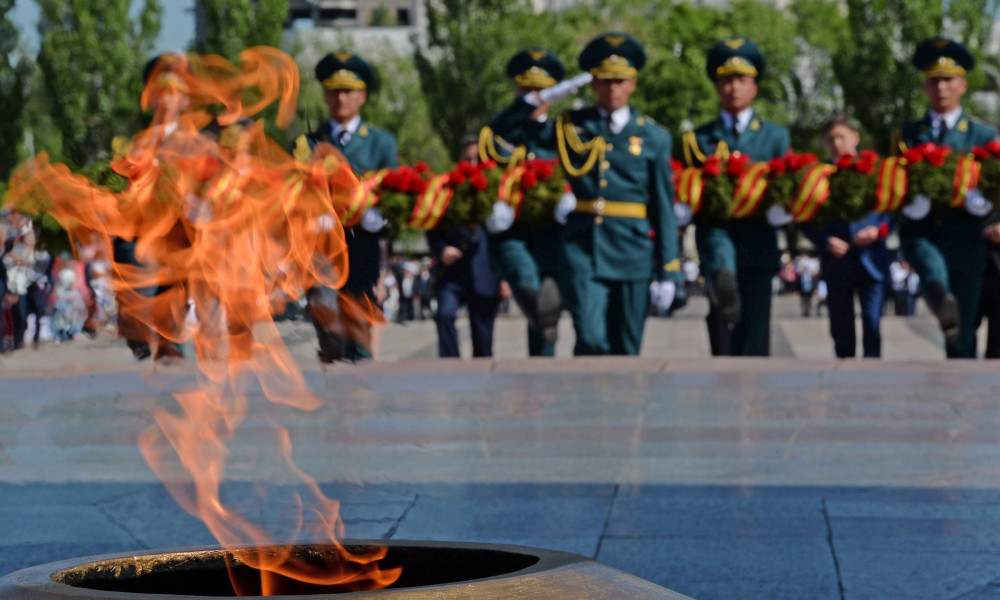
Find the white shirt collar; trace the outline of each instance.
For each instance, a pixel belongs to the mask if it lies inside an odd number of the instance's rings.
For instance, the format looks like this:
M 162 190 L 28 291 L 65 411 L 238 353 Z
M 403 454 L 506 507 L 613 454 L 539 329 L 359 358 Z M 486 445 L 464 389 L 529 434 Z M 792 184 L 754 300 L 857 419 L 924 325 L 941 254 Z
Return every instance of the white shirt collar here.
M 959 107 L 952 111 L 944 114 L 938 113 L 933 110 L 929 110 L 932 125 L 936 130 L 939 129 L 940 125 L 942 119 L 949 130 L 954 129 L 962 114 L 962 108 Z
M 624 106 L 610 113 L 610 119 L 608 112 L 604 109 L 598 106 L 598 112 L 603 119 L 609 120 L 609 128 L 612 134 L 616 135 L 623 130 L 630 120 L 631 116 L 631 112 L 629 106 Z
M 356 115 L 351 121 L 344 125 L 332 119 L 330 121 L 332 135 L 336 137 L 342 129 L 346 129 L 349 134 L 352 135 L 356 132 L 360 125 L 361 119 L 360 115 Z
M 735 120 L 737 130 L 740 134 L 744 132 L 751 121 L 753 112 L 751 106 L 739 112 L 735 117 L 726 111 L 721 111 L 721 118 L 726 129 L 731 131 Z

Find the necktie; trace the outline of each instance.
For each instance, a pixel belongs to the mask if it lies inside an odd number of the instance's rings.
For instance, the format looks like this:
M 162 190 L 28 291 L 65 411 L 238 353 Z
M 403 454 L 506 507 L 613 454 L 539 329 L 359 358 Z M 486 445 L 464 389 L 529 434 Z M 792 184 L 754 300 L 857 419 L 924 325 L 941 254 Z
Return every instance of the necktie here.
M 947 124 L 944 118 L 940 118 L 939 123 L 937 141 L 938 144 L 942 143 L 945 136 L 948 130 Z
M 337 136 L 338 140 L 338 144 L 342 147 L 346 146 L 350 138 L 350 132 L 344 127 L 338 132 Z
M 732 125 L 731 132 L 734 140 L 738 140 L 740 135 L 740 131 L 738 126 L 738 122 L 734 120 L 734 121 Z

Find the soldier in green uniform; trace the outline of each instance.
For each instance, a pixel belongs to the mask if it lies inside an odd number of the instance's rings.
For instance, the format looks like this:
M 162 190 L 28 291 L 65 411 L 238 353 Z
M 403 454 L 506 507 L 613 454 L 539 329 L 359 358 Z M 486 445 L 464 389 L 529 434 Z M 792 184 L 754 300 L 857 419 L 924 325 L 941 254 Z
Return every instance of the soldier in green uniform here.
M 557 282 L 559 243 L 563 226 L 553 219 L 550 225 L 539 231 L 533 231 L 513 221 L 513 213 L 509 209 L 500 214 L 495 214 L 505 206 L 496 206 L 494 218 L 487 221 L 487 228 L 491 230 L 489 249 L 494 269 L 498 275 L 510 285 L 514 297 L 528 321 L 527 339 L 529 356 L 554 356 L 561 299 Z M 518 139 L 507 140 L 495 135 L 489 126 L 482 128 L 479 138 L 479 151 L 481 160 L 493 160 L 510 168 L 525 160 L 555 158 L 555 152 L 538 143 L 547 123 L 549 104 L 543 104 L 534 111 Z M 565 75 L 565 68 L 560 60 L 548 50 L 534 47 L 520 51 L 511 58 L 506 67 L 507 75 L 513 79 L 517 96 L 555 85 Z
M 982 218 L 969 213 L 964 207 L 948 208 L 938 214 L 927 214 L 930 204 L 927 199 L 917 198 L 904 208 L 899 231 L 902 252 L 920 277 L 921 285 L 945 335 L 948 358 L 975 358 L 975 327 L 984 269 L 985 253 Z M 966 73 L 974 68 L 975 60 L 968 48 L 956 41 L 936 36 L 918 44 L 911 63 L 924 74 L 924 91 L 931 107 L 922 119 L 905 124 L 894 140 L 894 150 L 902 154 L 910 147 L 929 142 L 947 146 L 965 153 L 976 146 L 984 145 L 996 137 L 996 130 L 973 120 L 962 111 L 961 99 L 967 88 Z
M 695 231 L 702 272 L 706 277 L 710 307 L 707 320 L 712 355 L 763 356 L 769 355 L 769 333 L 772 278 L 779 268 L 779 254 L 775 229 L 760 216 L 723 222 L 697 222 Z M 746 154 L 752 161 L 761 162 L 784 156 L 789 149 L 790 137 L 787 128 L 764 120 L 752 110 L 751 104 L 758 92 L 758 79 L 764 75 L 766 61 L 758 47 L 746 37 L 733 37 L 719 41 L 708 52 L 706 68 L 709 78 L 714 82 L 721 106 L 719 117 L 683 135 L 683 150 L 686 164 L 699 167 L 711 154 L 726 159 L 732 154 Z
M 308 156 L 319 142 L 329 142 L 344 155 L 354 170 L 362 176 L 380 169 L 398 167 L 397 141 L 393 135 L 370 124 L 361 117 L 360 112 L 375 81 L 375 74 L 369 64 L 357 55 L 345 51 L 325 55 L 315 67 L 315 75 L 322 84 L 330 118 L 315 131 L 301 136 L 296 141 L 295 156 Z M 368 348 L 369 324 L 359 322 L 343 322 L 351 319 L 346 311 L 337 311 L 337 291 L 317 288 L 308 292 L 309 311 L 317 330 L 320 346 L 319 358 L 326 363 L 341 359 L 354 361 L 371 356 Z M 378 234 L 385 222 L 376 208 L 371 208 L 363 215 L 360 226 L 352 227 L 345 232 L 348 248 L 349 272 L 347 281 L 341 291 L 359 298 L 366 296 L 375 303 L 375 287 L 379 280 L 383 256 Z M 344 335 L 345 331 L 363 332 L 358 340 L 356 335 Z
M 587 43 L 577 61 L 584 74 L 537 92 L 523 95 L 491 121 L 492 130 L 505 139 L 518 140 L 539 105 L 569 97 L 587 81 L 597 98 L 597 105 L 562 114 L 537 137 L 539 146 L 556 150 L 573 192 L 556 211 L 568 213 L 562 238 L 561 269 L 565 276 L 564 303 L 573 316 L 576 355 L 639 354 L 648 306 L 651 278 L 658 282 L 660 303 L 672 304 L 679 268 L 670 161 L 671 135 L 650 119 L 627 104 L 637 84 L 636 76 L 647 60 L 643 46 L 633 37 L 623 33 L 607 33 Z

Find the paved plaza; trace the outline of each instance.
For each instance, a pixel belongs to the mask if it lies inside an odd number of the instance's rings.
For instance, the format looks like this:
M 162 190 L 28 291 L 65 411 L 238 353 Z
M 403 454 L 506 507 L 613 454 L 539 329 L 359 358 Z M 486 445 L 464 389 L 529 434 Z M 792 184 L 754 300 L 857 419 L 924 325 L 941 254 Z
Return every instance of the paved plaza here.
M 642 357 L 571 359 L 572 333 L 566 318 L 556 359 L 526 359 L 523 320 L 513 315 L 499 320 L 494 360 L 437 361 L 433 324 L 427 321 L 382 330 L 377 363 L 322 368 L 315 359 L 313 332 L 307 323 L 282 324 L 283 335 L 324 406 L 310 413 L 269 405 L 258 392 L 251 393 L 249 417 L 233 440 L 225 500 L 278 533 L 290 530 L 295 512 L 284 493 L 287 475 L 273 451 L 276 424 L 286 427 L 294 443 L 294 460 L 340 504 L 348 538 L 502 542 L 565 550 L 585 555 L 700 600 L 897 600 L 982 600 L 1000 598 L 1000 369 L 988 361 L 944 361 L 935 322 L 927 314 L 885 320 L 884 361 L 834 361 L 825 318 L 801 318 L 794 298 L 779 298 L 775 303 L 771 359 L 710 359 L 700 298 L 671 319 L 649 319 Z M 171 392 L 185 389 L 195 380 L 193 364 L 157 368 L 133 362 L 123 343 L 101 337 L 0 357 L 0 574 L 37 564 L 102 553 L 215 544 L 204 524 L 183 512 L 147 466 L 135 444 L 156 406 L 176 410 Z

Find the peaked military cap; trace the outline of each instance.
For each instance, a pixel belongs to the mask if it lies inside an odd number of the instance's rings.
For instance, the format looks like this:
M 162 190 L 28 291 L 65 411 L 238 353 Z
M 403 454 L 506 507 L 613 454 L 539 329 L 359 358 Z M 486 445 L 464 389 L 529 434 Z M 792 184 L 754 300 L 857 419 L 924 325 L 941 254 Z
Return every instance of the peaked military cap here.
M 565 71 L 564 65 L 554 54 L 542 48 L 532 47 L 523 50 L 514 55 L 507 64 L 506 72 L 508 77 L 512 77 L 518 86 L 544 88 L 554 85 L 563 78 Z
M 583 49 L 579 55 L 578 62 L 580 68 L 591 73 L 596 79 L 631 79 L 636 77 L 639 70 L 643 68 L 646 62 L 646 55 L 642 44 L 635 38 L 625 33 L 615 32 L 609 32 L 591 40 Z
M 709 78 L 713 80 L 730 75 L 748 75 L 758 78 L 764 75 L 766 64 L 764 56 L 758 47 L 750 39 L 743 37 L 729 37 L 718 42 L 709 50 L 706 62 L 706 70 Z
M 922 71 L 926 77 L 943 77 L 964 76 L 975 67 L 975 58 L 969 49 L 962 43 L 943 37 L 935 37 L 924 40 L 917 45 L 912 60 L 913 66 Z
M 325 89 L 367 89 L 374 84 L 375 76 L 374 71 L 367 62 L 357 55 L 347 52 L 337 52 L 328 54 L 321 59 L 315 68 L 315 76 L 322 84 Z

